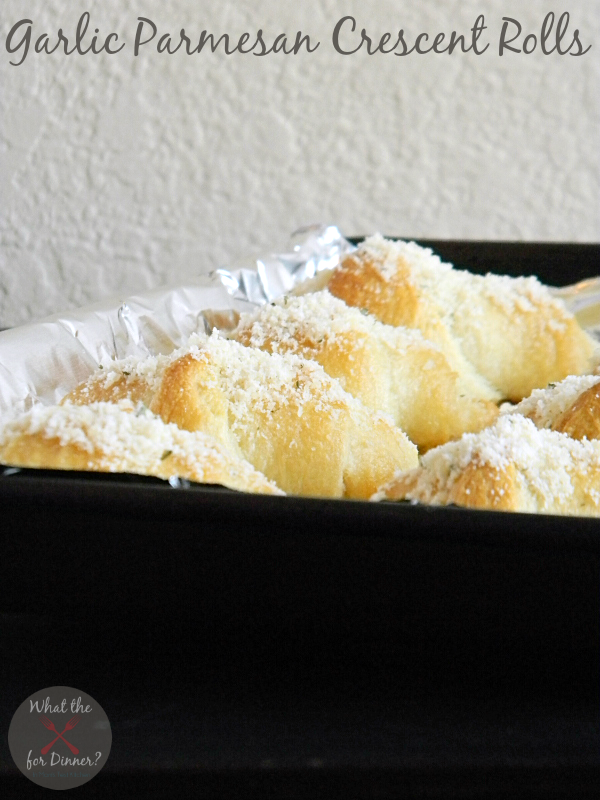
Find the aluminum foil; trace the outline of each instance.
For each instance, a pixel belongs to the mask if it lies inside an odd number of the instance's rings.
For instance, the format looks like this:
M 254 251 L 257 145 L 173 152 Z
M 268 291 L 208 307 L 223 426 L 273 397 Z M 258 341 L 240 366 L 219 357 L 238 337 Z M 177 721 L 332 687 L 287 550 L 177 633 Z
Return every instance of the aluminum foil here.
M 202 275 L 179 286 L 170 286 L 124 299 L 116 298 L 0 333 L 0 414 L 11 415 L 28 409 L 36 402 L 54 404 L 95 371 L 101 363 L 117 358 L 166 354 L 183 345 L 193 332 L 209 332 L 215 327 L 226 330 L 234 327 L 240 312 L 249 311 L 293 290 L 299 283 L 312 278 L 320 271 L 334 268 L 345 254 L 354 249 L 335 226 L 316 225 L 302 229 L 293 234 L 289 252 L 258 257 L 247 264 Z

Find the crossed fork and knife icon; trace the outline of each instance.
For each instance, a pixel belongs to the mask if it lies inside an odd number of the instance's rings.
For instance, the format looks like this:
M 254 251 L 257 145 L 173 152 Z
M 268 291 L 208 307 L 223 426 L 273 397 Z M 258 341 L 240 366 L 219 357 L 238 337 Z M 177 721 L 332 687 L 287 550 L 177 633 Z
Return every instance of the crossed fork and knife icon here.
M 80 720 L 80 716 L 76 715 L 67 722 L 63 731 L 59 733 L 54 724 L 47 716 L 40 716 L 40 720 L 45 727 L 57 734 L 56 738 L 43 748 L 41 749 L 41 753 L 44 755 L 48 753 L 51 747 L 61 738 L 69 748 L 73 754 L 77 755 L 80 751 L 64 738 L 63 734 L 76 726 Z

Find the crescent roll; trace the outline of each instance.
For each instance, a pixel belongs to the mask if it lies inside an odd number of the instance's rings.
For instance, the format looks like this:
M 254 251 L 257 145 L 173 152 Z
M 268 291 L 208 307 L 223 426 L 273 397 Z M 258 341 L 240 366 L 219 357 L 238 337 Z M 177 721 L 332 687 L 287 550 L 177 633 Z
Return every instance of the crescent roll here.
M 67 397 L 76 404 L 103 401 L 115 402 L 123 398 L 142 403 L 166 422 L 173 422 L 182 429 L 209 433 L 287 492 L 300 495 L 359 498 L 367 498 L 398 469 L 414 467 L 418 460 L 416 447 L 388 418 L 369 409 L 349 394 L 316 363 L 290 355 L 271 354 L 213 335 L 209 338 L 196 338 L 187 352 L 140 361 L 128 360 L 114 363 L 109 369 L 97 373 Z
M 128 400 L 118 404 L 94 403 L 88 406 L 79 406 L 68 403 L 53 407 L 36 406 L 25 414 L 5 425 L 0 431 L 0 462 L 9 465 L 23 467 L 108 472 L 125 472 L 162 478 L 182 477 L 200 483 L 222 485 L 239 491 L 283 495 L 281 491 L 248 463 L 231 454 L 220 442 L 202 433 L 185 431 L 172 424 L 167 424 L 144 408 L 141 414 Z
M 600 516 L 600 441 L 576 441 L 565 434 L 546 429 L 538 429 L 530 419 L 516 414 L 503 416 L 491 427 L 477 434 L 466 434 L 462 439 L 431 450 L 423 457 L 417 469 L 399 474 L 373 498 L 393 500 L 406 499 L 433 505 L 454 504 L 470 508 L 565 515 Z
M 596 375 L 570 376 L 559 383 L 550 385 L 545 389 L 535 390 L 530 396 L 514 406 L 504 405 L 500 411 L 504 414 L 519 413 L 531 419 L 538 428 L 545 428 L 564 433 L 575 439 L 600 439 L 600 377 Z
M 450 366 L 447 359 L 438 346 L 424 339 L 419 330 L 385 325 L 334 297 L 326 290 L 297 297 L 288 297 L 263 307 L 256 314 L 242 316 L 238 327 L 231 336 L 244 345 L 260 348 L 272 353 L 292 353 L 318 361 L 328 374 L 338 379 L 343 388 L 367 406 L 388 414 L 420 449 L 425 450 L 459 437 L 466 431 L 477 431 L 492 423 L 498 415 L 498 407 L 487 398 L 492 392 L 484 391 L 485 398 L 470 396 L 460 377 Z
M 553 297 L 548 289 L 535 278 L 515 278 L 490 274 L 481 276 L 455 269 L 428 250 L 413 243 L 390 241 L 376 235 L 368 239 L 333 272 L 328 284 L 329 291 L 351 305 L 366 309 L 387 324 L 419 328 L 426 338 L 438 343 L 456 371 L 475 380 L 479 374 L 500 391 L 504 398 L 517 402 L 534 390 L 569 376 L 592 371 L 595 344 L 560 300 Z

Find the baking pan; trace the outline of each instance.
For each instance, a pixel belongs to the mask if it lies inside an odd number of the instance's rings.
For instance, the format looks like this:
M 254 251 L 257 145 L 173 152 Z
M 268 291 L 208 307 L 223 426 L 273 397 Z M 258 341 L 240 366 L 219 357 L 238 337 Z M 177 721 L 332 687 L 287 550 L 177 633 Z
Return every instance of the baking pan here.
M 153 479 L 22 470 L 0 476 L 0 510 L 3 532 L 0 565 L 0 627 L 2 644 L 0 725 L 5 732 L 16 707 L 30 694 L 46 686 L 70 684 L 100 701 L 112 722 L 113 744 L 109 761 L 98 777 L 78 790 L 82 796 L 329 797 L 335 792 L 364 797 L 505 797 L 522 793 L 538 798 L 595 796 L 600 775 L 599 647 L 600 523 L 596 520 L 345 501 L 243 495 L 223 489 L 189 485 L 173 488 Z M 436 241 L 432 246 L 445 258 L 480 271 L 538 275 L 547 282 L 562 285 L 598 273 L 600 246 Z M 40 792 L 13 767 L 5 737 L 0 742 L 0 777 L 4 796 Z

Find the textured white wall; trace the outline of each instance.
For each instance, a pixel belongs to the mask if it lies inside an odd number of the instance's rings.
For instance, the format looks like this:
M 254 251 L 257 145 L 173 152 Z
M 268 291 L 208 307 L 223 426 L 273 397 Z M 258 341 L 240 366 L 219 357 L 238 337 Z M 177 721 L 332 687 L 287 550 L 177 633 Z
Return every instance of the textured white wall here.
M 0 326 L 12 325 L 121 292 L 139 291 L 224 265 L 255 251 L 277 249 L 297 226 L 316 221 L 336 222 L 348 234 L 383 232 L 415 237 L 598 241 L 600 231 L 599 95 L 600 85 L 600 0 L 566 0 L 552 7 L 548 0 L 375 0 L 369 4 L 350 0 L 262 0 L 231 4 L 209 0 L 2 0 L 0 11 L 0 191 Z M 301 30 L 322 43 L 316 53 L 291 56 L 160 55 L 149 47 L 133 58 L 132 45 L 139 14 L 152 19 L 162 32 L 199 34 L 202 29 L 235 34 L 264 28 L 266 38 Z M 468 32 L 478 14 L 485 13 L 490 50 L 484 55 L 338 55 L 331 46 L 331 30 L 343 14 L 351 14 L 375 36 L 403 27 L 409 40 L 421 32 Z M 104 35 L 116 30 L 128 48 L 116 56 L 30 54 L 20 67 L 10 66 L 4 44 L 9 27 L 24 16 L 33 20 L 33 37 L 62 28 L 71 35 L 83 10 Z M 518 18 L 527 32 L 537 32 L 549 10 L 571 12 L 570 32 L 576 27 L 592 50 L 584 57 L 497 54 L 497 42 L 504 15 Z

